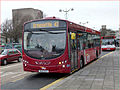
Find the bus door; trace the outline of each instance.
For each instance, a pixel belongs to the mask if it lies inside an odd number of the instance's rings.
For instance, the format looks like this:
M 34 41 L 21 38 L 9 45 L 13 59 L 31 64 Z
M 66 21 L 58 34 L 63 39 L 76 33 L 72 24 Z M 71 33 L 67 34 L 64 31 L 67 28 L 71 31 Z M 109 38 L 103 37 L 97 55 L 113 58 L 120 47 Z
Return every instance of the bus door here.
M 74 32 L 70 32 L 70 46 L 71 54 L 70 52 L 71 62 L 71 70 L 73 70 L 77 68 L 78 68 L 78 64 L 77 53 L 77 46 L 76 33 Z

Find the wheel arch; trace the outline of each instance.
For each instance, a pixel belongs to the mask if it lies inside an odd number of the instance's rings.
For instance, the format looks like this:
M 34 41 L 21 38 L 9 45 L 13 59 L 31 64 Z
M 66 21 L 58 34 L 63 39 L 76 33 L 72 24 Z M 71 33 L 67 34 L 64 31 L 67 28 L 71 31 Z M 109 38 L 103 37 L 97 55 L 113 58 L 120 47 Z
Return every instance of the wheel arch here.
M 83 61 L 83 65 L 85 65 L 84 56 L 82 54 L 80 59 L 84 60 Z

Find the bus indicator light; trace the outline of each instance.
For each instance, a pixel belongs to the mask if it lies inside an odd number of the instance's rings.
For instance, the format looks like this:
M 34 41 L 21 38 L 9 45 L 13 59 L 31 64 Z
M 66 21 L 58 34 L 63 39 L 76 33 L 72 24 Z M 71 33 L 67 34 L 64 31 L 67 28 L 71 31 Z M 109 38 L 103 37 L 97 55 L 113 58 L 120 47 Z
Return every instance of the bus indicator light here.
M 71 38 L 73 41 L 76 37 L 75 33 L 71 33 Z
M 61 64 L 61 62 L 58 63 Z

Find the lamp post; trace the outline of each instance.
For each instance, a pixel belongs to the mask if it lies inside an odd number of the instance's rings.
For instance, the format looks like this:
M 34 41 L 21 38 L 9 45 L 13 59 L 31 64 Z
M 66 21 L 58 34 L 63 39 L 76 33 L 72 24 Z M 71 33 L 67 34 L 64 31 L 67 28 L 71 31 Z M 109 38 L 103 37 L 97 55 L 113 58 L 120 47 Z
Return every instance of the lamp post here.
M 73 11 L 75 9 L 71 8 L 70 9 L 66 10 L 68 9 L 64 10 L 60 9 L 59 12 L 65 12 L 66 20 L 67 18 L 68 20 L 67 15 L 69 11 Z
M 84 23 L 80 22 L 79 23 L 83 25 L 90 23 L 88 21 Z

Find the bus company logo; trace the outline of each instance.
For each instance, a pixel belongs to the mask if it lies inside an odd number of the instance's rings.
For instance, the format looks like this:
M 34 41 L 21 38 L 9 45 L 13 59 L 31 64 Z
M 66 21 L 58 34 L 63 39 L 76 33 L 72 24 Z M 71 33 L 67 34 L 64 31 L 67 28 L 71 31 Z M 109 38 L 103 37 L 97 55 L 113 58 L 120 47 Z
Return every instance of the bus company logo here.
M 42 66 L 40 66 L 40 68 L 45 70 L 46 68 Z
M 34 63 L 41 65 L 48 65 L 52 62 L 37 62 L 37 61 Z

